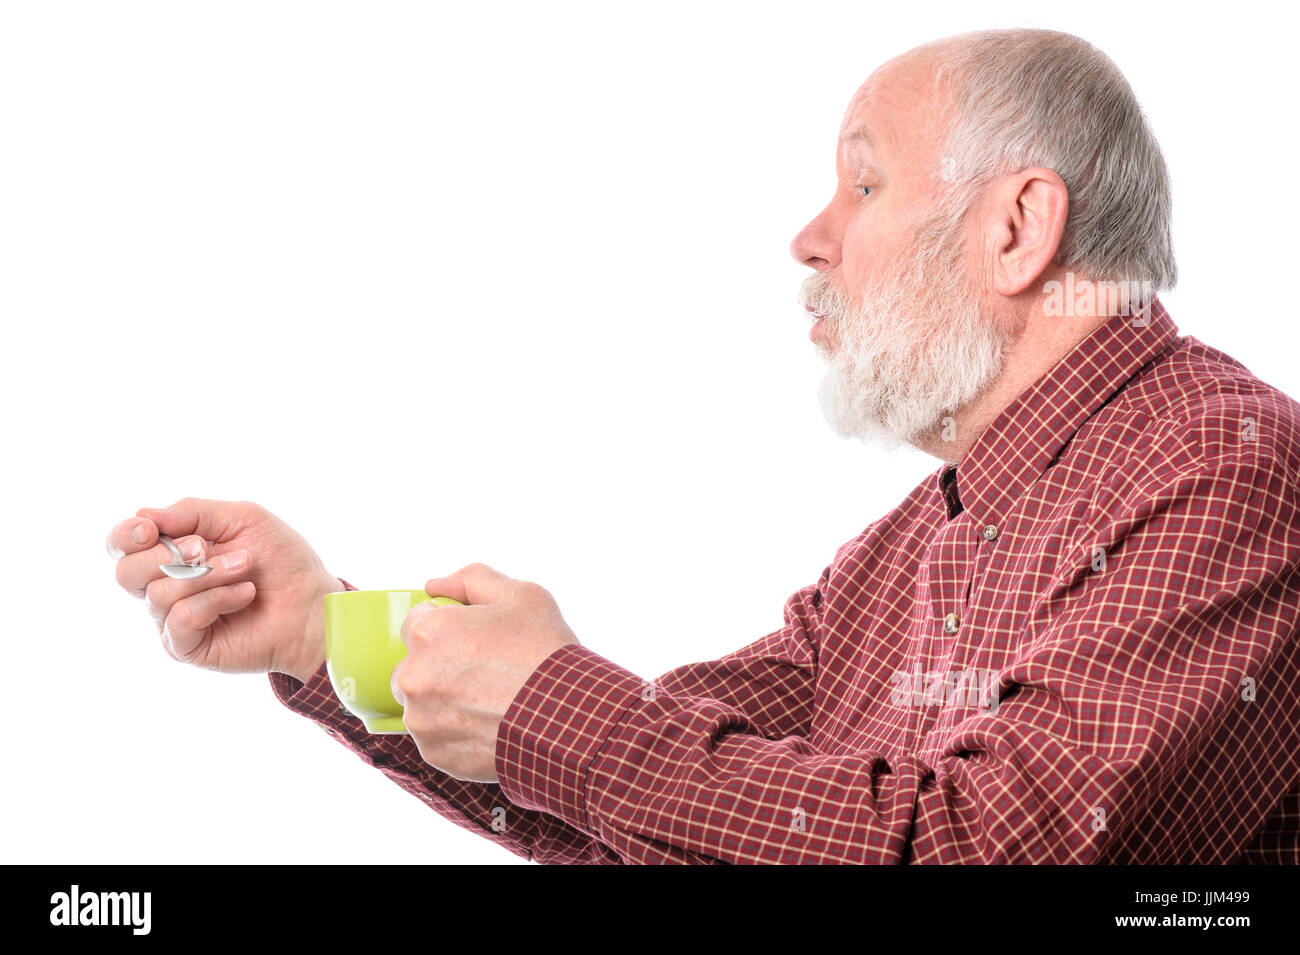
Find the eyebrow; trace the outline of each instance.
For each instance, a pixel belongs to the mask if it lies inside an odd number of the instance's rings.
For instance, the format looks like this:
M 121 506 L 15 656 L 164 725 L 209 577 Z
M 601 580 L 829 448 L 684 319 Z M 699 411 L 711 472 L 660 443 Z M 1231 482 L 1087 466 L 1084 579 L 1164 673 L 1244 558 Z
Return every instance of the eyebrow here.
M 840 136 L 840 143 L 848 143 L 858 141 L 864 141 L 869 147 L 874 148 L 876 144 L 875 138 L 865 126 L 860 126 Z

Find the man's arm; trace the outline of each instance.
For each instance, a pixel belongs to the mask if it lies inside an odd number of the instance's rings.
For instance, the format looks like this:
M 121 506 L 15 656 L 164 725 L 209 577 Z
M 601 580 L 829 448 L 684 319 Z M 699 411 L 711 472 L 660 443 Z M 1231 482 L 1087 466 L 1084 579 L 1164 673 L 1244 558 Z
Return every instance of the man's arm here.
M 307 684 L 285 673 L 269 673 L 272 690 L 284 705 L 316 723 L 329 735 L 401 787 L 456 824 L 535 862 L 563 864 L 620 863 L 618 856 L 590 836 L 545 813 L 522 810 L 511 804 L 496 785 L 459 781 L 424 762 L 410 736 L 399 734 L 373 734 L 339 702 L 323 663 Z M 340 578 L 347 590 L 358 589 Z
M 935 760 L 871 752 L 823 752 L 803 736 L 781 736 L 736 701 L 666 682 L 647 695 L 639 678 L 580 645 L 562 646 L 532 675 L 501 723 L 496 763 L 501 789 L 514 804 L 553 814 L 608 844 L 626 862 L 1232 862 L 1300 772 L 1300 666 L 1296 637 L 1300 604 L 1300 517 L 1293 477 L 1266 461 L 1248 458 L 1202 464 L 1099 528 L 1034 613 L 1022 644 L 1002 668 L 998 705 L 957 723 Z M 1107 548 L 1107 570 L 1091 572 L 1093 543 Z
M 451 821 L 532 860 L 547 863 L 621 863 L 625 860 L 589 832 L 546 812 L 521 808 L 511 803 L 498 785 L 459 781 L 424 762 L 410 736 L 371 734 L 337 699 L 323 664 L 307 685 L 286 674 L 270 673 L 271 687 L 284 705 L 312 720 L 351 751 Z M 822 589 L 830 571 L 827 567 L 818 583 L 795 592 L 786 602 L 784 626 L 746 648 L 712 663 L 681 666 L 653 683 L 637 679 L 638 691 L 647 695 L 664 692 L 714 695 L 746 709 L 774 735 L 803 732 L 811 717 L 814 654 L 809 639 L 823 603 Z M 344 580 L 347 590 L 357 589 Z
M 569 864 L 619 864 L 618 856 L 588 835 L 545 813 L 523 810 L 511 804 L 497 785 L 459 781 L 424 763 L 409 735 L 370 734 L 359 720 L 340 706 L 323 665 L 306 685 L 286 674 L 270 674 L 274 694 L 289 708 L 307 717 L 364 761 L 454 823 L 488 839 L 525 858 L 542 863 Z

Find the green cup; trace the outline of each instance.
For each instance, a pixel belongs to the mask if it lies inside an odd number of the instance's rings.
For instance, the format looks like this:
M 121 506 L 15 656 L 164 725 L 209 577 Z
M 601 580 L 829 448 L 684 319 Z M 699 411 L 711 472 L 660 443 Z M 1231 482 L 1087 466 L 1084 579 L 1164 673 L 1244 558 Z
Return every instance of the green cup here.
M 401 638 L 401 629 L 405 618 L 412 608 L 423 603 L 438 605 L 459 604 L 457 600 L 447 597 L 429 598 L 424 590 L 337 591 L 324 596 L 324 622 L 327 671 L 336 694 L 346 709 L 361 719 L 371 734 L 394 734 L 407 732 L 403 719 L 403 708 L 391 694 L 391 672 L 407 653 Z

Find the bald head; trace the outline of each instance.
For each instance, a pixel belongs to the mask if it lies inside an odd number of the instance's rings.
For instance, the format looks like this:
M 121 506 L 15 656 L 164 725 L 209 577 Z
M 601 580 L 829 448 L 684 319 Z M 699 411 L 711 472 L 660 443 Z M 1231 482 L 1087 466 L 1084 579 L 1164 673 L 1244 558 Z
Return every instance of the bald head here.
M 936 165 L 951 111 L 946 97 L 938 94 L 935 84 L 937 62 L 934 52 L 923 47 L 888 61 L 873 72 L 855 93 L 846 111 L 840 131 L 841 143 L 861 139 L 869 146 L 916 165 Z

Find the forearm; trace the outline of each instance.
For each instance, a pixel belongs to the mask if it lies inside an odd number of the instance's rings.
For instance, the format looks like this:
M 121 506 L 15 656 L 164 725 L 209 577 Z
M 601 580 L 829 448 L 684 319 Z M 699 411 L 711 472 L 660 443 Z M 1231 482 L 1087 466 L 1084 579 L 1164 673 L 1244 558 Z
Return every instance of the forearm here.
M 425 763 L 411 737 L 399 734 L 370 734 L 359 719 L 343 706 L 335 694 L 323 660 L 312 672 L 294 676 L 282 673 L 269 673 L 272 690 L 285 706 L 311 720 L 357 756 L 449 820 L 492 841 L 521 856 L 541 863 L 617 863 L 618 856 L 588 835 L 548 814 L 524 810 L 511 804 L 497 785 L 459 781 Z M 339 578 L 343 589 L 356 590 L 350 583 Z
M 1200 731 L 1178 736 L 1152 724 L 1149 700 L 1058 679 L 1069 663 L 1097 658 L 1067 645 L 1009 670 L 996 711 L 975 713 L 955 726 L 930 753 L 824 747 L 799 736 L 772 738 L 742 711 L 713 699 L 643 691 L 640 678 L 576 644 L 553 653 L 523 689 L 503 722 L 498 763 L 501 789 L 513 803 L 557 816 L 597 838 L 628 863 L 1082 863 L 1112 861 L 1232 861 L 1294 775 L 1288 771 L 1296 733 L 1252 753 L 1252 777 L 1223 772 L 1224 750 L 1207 753 L 1219 766 L 1208 768 L 1198 756 L 1206 738 L 1245 739 L 1260 731 L 1258 711 L 1235 709 L 1220 723 L 1233 686 L 1207 681 L 1201 696 L 1172 719 L 1199 726 Z M 1203 770 L 1205 786 L 1224 798 L 1196 801 L 1194 770 Z M 1106 714 L 1105 722 L 1062 723 L 1062 713 Z M 1254 818 L 1250 805 L 1256 784 L 1266 791 Z M 1195 826 L 1215 838 L 1189 840 L 1185 834 Z M 1115 635 L 1101 633 L 1096 645 L 1114 645 Z M 1159 828 L 1147 826 L 1155 810 L 1161 816 Z M 1252 668 L 1276 685 L 1273 673 Z
M 881 861 L 878 824 L 869 808 L 885 763 L 850 756 L 822 758 L 808 741 L 795 735 L 773 740 L 746 714 L 717 700 L 677 695 L 660 687 L 648 694 L 640 678 L 583 646 L 568 646 L 549 657 L 527 683 L 503 721 L 498 760 L 501 788 L 514 803 L 557 815 L 610 845 L 625 862 L 695 864 Z
M 525 723 L 535 729 L 558 717 L 543 692 L 522 709 L 516 700 L 511 720 L 503 721 L 497 747 L 497 770 L 503 784 L 461 782 L 425 763 L 411 737 L 400 735 L 371 735 L 337 700 L 323 664 L 305 682 L 284 674 L 272 674 L 271 683 L 282 703 L 314 721 L 362 759 L 450 820 L 524 856 L 540 862 L 571 863 L 667 862 L 716 863 L 707 854 L 646 851 L 615 851 L 584 823 L 512 798 L 503 783 L 542 765 L 516 762 L 519 752 L 512 734 L 522 731 Z M 793 594 L 786 602 L 784 626 L 744 649 L 712 662 L 683 665 L 651 682 L 627 674 L 634 696 L 652 698 L 659 693 L 711 697 L 743 709 L 769 735 L 806 733 L 812 708 L 815 654 L 808 635 L 819 612 L 829 566 L 817 582 Z M 553 779 L 536 781 L 536 787 L 584 796 L 586 779 L 558 773 Z M 565 681 L 564 659 L 544 663 L 540 679 Z M 589 716 L 597 720 L 611 716 L 599 701 L 593 701 Z M 565 748 L 569 734 L 562 731 L 557 748 Z M 571 689 L 579 693 L 585 688 L 580 680 Z
M 509 802 L 498 785 L 459 781 L 424 762 L 409 735 L 370 734 L 361 722 L 338 702 L 323 664 L 306 684 L 286 674 L 270 673 L 272 689 L 284 705 L 309 719 L 353 753 L 453 823 L 478 834 L 519 855 L 541 863 L 619 863 L 618 856 L 589 835 L 545 813 L 521 809 Z

